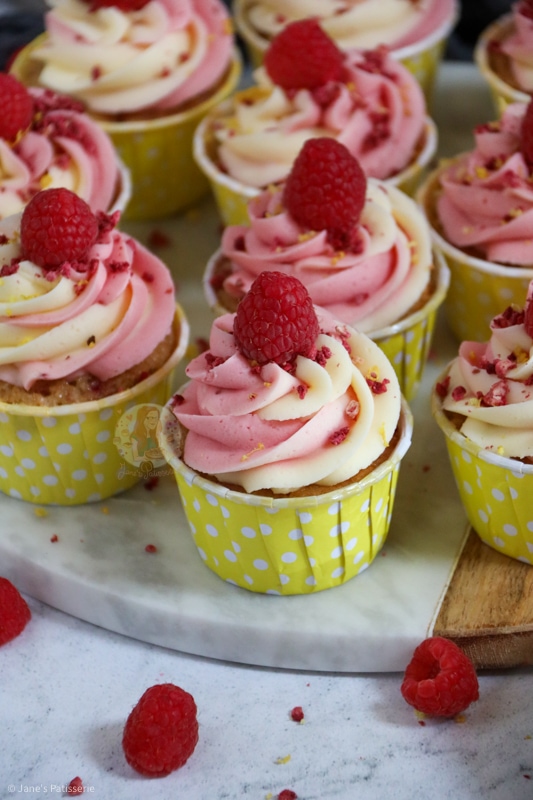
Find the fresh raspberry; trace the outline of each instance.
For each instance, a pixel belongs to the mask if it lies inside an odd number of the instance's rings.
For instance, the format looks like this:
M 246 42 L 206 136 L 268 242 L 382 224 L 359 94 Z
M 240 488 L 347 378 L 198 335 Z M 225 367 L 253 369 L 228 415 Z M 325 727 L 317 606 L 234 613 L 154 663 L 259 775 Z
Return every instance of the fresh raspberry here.
M 297 794 L 292 790 L 288 789 L 284 789 L 278 794 L 277 799 L 278 800 L 297 800 Z
M 31 617 L 31 613 L 29 607 L 16 588 L 7 578 L 0 577 L 0 647 L 16 637 L 22 632 Z
M 101 8 L 115 7 L 124 12 L 138 11 L 145 7 L 150 0 L 84 0 L 84 2 L 90 6 L 90 11 L 96 11 Z
M 197 707 L 192 696 L 178 686 L 168 683 L 153 686 L 144 693 L 129 715 L 124 730 L 122 744 L 126 759 L 137 772 L 148 777 L 163 777 L 183 766 L 192 754 L 198 741 Z
M 296 222 L 305 229 L 317 231 L 326 230 L 329 243 L 337 250 L 356 250 L 358 242 L 356 226 L 365 202 L 367 184 L 365 175 L 359 163 L 343 144 L 332 138 L 325 137 L 307 140 L 298 154 L 284 187 L 283 196 L 284 205 Z
M 519 5 L 518 10 L 520 14 L 529 19 L 533 19 L 533 4 L 532 0 L 523 0 Z
M 291 710 L 290 715 L 292 720 L 297 722 L 301 722 L 304 718 L 304 714 L 303 709 L 301 706 L 296 706 Z
M 477 676 L 472 662 L 453 642 L 442 637 L 431 637 L 422 642 L 415 650 L 411 661 L 406 669 L 401 689 L 404 699 L 418 711 L 435 716 L 452 717 L 465 710 L 479 696 Z
M 14 76 L 6 73 L 0 73 L 0 107 L 3 111 L 0 115 L 0 137 L 8 141 L 13 141 L 19 132 L 28 128 L 31 123 L 34 109 L 32 97 L 24 85 L 19 82 Z
M 21 244 L 23 256 L 39 266 L 49 269 L 55 269 L 65 262 L 83 261 L 98 236 L 98 222 L 87 203 L 69 190 L 62 188 L 55 188 L 37 192 L 23 211 L 21 222 Z
M 273 82 L 285 90 L 314 89 L 323 86 L 330 81 L 342 81 L 345 74 L 343 53 L 322 29 L 315 19 L 304 19 L 289 24 L 274 38 L 265 54 L 264 63 L 267 73 Z
M 306 289 L 298 279 L 275 271 L 264 271 L 256 279 L 245 296 L 240 302 L 234 320 L 234 336 L 240 352 L 248 359 L 260 365 L 270 362 L 274 362 L 281 366 L 292 363 L 298 354 L 306 356 L 313 355 L 315 348 L 315 341 L 320 329 L 312 301 Z
M 530 172 L 533 171 L 533 98 L 528 104 L 523 118 L 521 130 L 521 151 L 523 155 Z

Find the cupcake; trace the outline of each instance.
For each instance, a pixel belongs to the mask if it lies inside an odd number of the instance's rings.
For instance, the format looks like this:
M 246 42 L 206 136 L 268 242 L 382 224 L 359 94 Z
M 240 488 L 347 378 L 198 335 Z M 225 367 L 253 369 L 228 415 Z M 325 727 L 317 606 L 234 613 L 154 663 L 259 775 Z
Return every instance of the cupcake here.
M 425 364 L 432 334 L 435 314 L 446 293 L 448 272 L 442 260 L 433 258 L 427 222 L 415 202 L 396 188 L 365 177 L 358 162 L 341 143 L 331 138 L 316 138 L 305 143 L 285 183 L 265 191 L 249 203 L 250 226 L 228 226 L 223 232 L 220 250 L 212 256 L 206 269 L 204 285 L 208 303 L 219 313 L 234 311 L 260 272 L 273 270 L 297 276 L 305 285 L 314 303 L 323 307 L 337 319 L 366 333 L 384 349 L 397 371 L 402 390 L 409 400 L 416 393 Z
M 511 12 L 498 19 L 483 31 L 476 45 L 474 55 L 477 65 L 488 84 L 499 114 L 510 102 L 528 102 L 533 94 L 533 3 L 529 0 L 521 0 L 512 5 Z
M 489 341 L 465 341 L 460 345 L 458 356 L 448 366 L 435 386 L 432 398 L 432 409 L 437 422 L 445 435 L 451 463 L 458 489 L 470 524 L 485 543 L 503 554 L 533 564 L 533 524 L 531 510 L 531 499 L 533 491 L 533 281 L 529 287 L 525 304 L 510 306 L 491 321 Z
M 0 219 L 22 211 L 31 198 L 43 188 L 68 188 L 86 201 L 92 210 L 112 213 L 116 210 L 125 211 L 131 191 L 129 173 L 121 163 L 108 136 L 83 110 L 83 104 L 45 89 L 27 88 L 11 75 L 0 72 L 0 103 L 4 111 L 0 120 Z
M 411 441 L 412 420 L 394 372 L 385 355 L 368 337 L 333 319 L 328 313 L 314 306 L 304 286 L 295 278 L 277 272 L 261 273 L 236 313 L 214 319 L 208 350 L 190 362 L 185 371 L 190 380 L 167 405 L 159 441 L 163 453 L 174 470 L 185 511 L 197 549 L 206 566 L 227 581 L 254 592 L 277 594 L 304 594 L 340 585 L 366 568 L 379 551 L 388 532 L 399 464 Z
M 288 3 L 284 0 L 235 0 L 234 11 L 236 26 L 246 45 L 253 64 L 260 66 L 270 42 L 285 27 L 292 22 L 309 17 L 317 18 L 322 28 L 338 45 L 342 50 L 349 51 L 355 48 L 371 49 L 384 44 L 391 49 L 395 57 L 404 63 L 420 82 L 429 98 L 447 38 L 455 23 L 458 13 L 458 3 L 453 0 L 344 0 L 332 0 L 310 3 Z
M 221 0 L 125 0 L 112 4 L 107 0 L 48 0 L 51 9 L 45 16 L 46 32 L 23 50 L 10 68 L 24 83 L 51 89 L 81 100 L 88 112 L 109 135 L 122 159 L 131 171 L 133 191 L 127 217 L 134 219 L 159 217 L 176 212 L 200 199 L 208 190 L 208 183 L 192 158 L 192 142 L 194 129 L 209 109 L 231 93 L 240 77 L 240 61 L 234 48 L 230 17 Z
M 163 405 L 169 397 L 172 370 L 184 353 L 189 327 L 176 301 L 172 278 L 164 264 L 137 242 L 115 228 L 119 215 L 93 214 L 87 204 L 66 188 L 43 190 L 32 198 L 23 212 L 0 221 L 0 436 L 1 448 L 0 490 L 13 497 L 41 504 L 69 505 L 99 500 L 132 486 L 143 474 L 143 457 L 123 459 L 123 441 L 114 433 L 127 411 L 133 423 L 141 405 Z
M 443 162 L 427 179 L 419 191 L 418 198 L 431 225 L 434 247 L 445 256 L 451 271 L 451 281 L 445 307 L 450 327 L 458 339 L 483 339 L 492 318 L 508 303 L 523 305 L 529 283 L 533 276 L 533 244 L 531 236 L 533 221 L 533 106 L 519 103 L 508 105 L 500 120 L 478 126 L 474 132 L 475 143 L 473 150 Z
M 403 65 L 393 59 L 383 47 L 370 51 L 356 50 L 345 53 L 323 32 L 316 20 L 307 19 L 290 24 L 273 40 L 266 54 L 264 65 L 254 72 L 255 85 L 238 93 L 211 111 L 198 128 L 194 140 L 195 156 L 200 166 L 211 181 L 224 224 L 246 222 L 246 201 L 263 189 L 285 179 L 304 141 L 314 137 L 330 136 L 342 142 L 359 161 L 366 175 L 387 181 L 410 193 L 414 192 L 423 170 L 435 154 L 437 142 L 436 126 L 426 113 L 425 98 L 417 81 Z

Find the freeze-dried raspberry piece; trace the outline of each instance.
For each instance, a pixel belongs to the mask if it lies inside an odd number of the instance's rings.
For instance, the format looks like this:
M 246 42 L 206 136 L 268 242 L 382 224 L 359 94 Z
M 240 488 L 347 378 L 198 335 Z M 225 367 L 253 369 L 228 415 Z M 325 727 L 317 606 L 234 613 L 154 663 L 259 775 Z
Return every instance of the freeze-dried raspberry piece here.
M 337 250 L 356 250 L 360 243 L 356 228 L 365 202 L 367 181 L 360 164 L 344 145 L 332 138 L 325 137 L 307 140 L 298 154 L 284 187 L 283 196 L 284 205 L 296 222 L 308 231 L 327 230 L 328 241 Z
M 478 679 L 472 662 L 453 642 L 442 637 L 432 637 L 425 640 L 415 649 L 412 660 L 407 667 L 401 687 L 401 692 L 405 700 L 417 710 L 433 716 L 452 717 L 463 711 L 479 697 Z
M 273 40 L 265 54 L 264 63 L 267 73 L 274 83 L 286 90 L 308 89 L 313 90 L 323 86 L 330 81 L 342 81 L 345 73 L 344 64 L 344 55 L 334 42 L 322 29 L 315 19 L 302 19 L 286 26 Z
M 192 754 L 198 741 L 197 707 L 192 696 L 178 686 L 169 683 L 151 686 L 142 696 L 128 717 L 124 730 L 122 744 L 126 759 L 130 765 L 139 773 L 149 777 L 163 777 L 183 766 Z
M 23 630 L 31 617 L 31 612 L 26 602 L 20 594 L 16 587 L 6 578 L 0 576 L 0 647 L 18 636 Z
M 124 12 L 135 11 L 140 10 L 146 6 L 150 0 L 82 0 L 90 6 L 90 11 L 96 11 L 101 8 L 115 7 Z
M 320 329 L 312 301 L 305 287 L 298 279 L 276 271 L 265 271 L 258 276 L 245 296 L 239 304 L 234 321 L 234 337 L 240 352 L 248 359 L 260 365 L 270 362 L 274 362 L 281 366 L 292 363 L 297 355 L 312 356 L 315 351 L 315 341 Z

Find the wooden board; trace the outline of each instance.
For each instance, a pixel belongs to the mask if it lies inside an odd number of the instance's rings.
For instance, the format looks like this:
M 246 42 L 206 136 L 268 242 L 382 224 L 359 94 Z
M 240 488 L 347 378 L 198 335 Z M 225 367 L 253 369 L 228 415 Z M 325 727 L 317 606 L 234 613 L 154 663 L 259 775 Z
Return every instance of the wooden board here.
M 505 556 L 490 548 L 481 541 L 471 528 L 469 535 L 457 563 L 434 624 L 433 634 L 449 638 L 456 642 L 479 669 L 499 669 L 533 664 L 533 567 Z

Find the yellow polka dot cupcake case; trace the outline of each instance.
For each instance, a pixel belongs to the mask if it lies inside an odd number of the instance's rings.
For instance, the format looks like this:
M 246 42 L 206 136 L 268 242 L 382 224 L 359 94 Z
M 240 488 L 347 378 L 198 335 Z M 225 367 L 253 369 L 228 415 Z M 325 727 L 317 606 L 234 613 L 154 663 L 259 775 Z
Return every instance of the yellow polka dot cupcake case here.
M 401 437 L 391 456 L 361 482 L 323 494 L 304 497 L 275 498 L 234 491 L 191 470 L 179 459 L 180 436 L 176 419 L 166 408 L 162 416 L 161 447 L 174 471 L 183 507 L 194 543 L 205 566 L 225 581 L 256 593 L 283 595 L 307 594 L 342 585 L 368 568 L 382 548 L 390 527 L 401 458 L 409 446 L 413 421 L 408 406 L 404 401 Z

